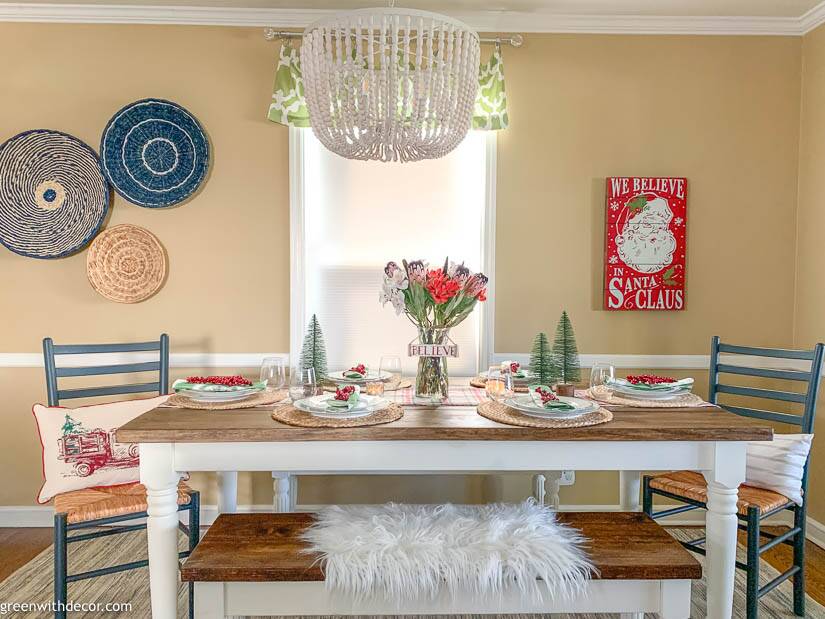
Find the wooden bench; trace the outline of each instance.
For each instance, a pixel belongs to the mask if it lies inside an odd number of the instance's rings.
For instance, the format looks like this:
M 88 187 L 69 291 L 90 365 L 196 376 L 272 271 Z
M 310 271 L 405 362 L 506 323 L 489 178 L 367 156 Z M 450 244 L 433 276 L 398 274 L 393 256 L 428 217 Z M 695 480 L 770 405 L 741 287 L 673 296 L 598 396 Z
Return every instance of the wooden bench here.
M 600 573 L 587 585 L 586 593 L 576 599 L 538 602 L 514 593 L 493 601 L 476 599 L 472 595 L 416 601 L 402 606 L 372 601 L 354 603 L 326 590 L 323 570 L 314 556 L 301 552 L 305 547 L 298 535 L 313 522 L 313 514 L 221 514 L 180 569 L 182 580 L 195 583 L 196 616 L 205 619 L 252 615 L 382 615 L 415 614 L 616 613 L 654 612 L 666 619 L 687 619 L 690 615 L 690 580 L 701 578 L 701 565 L 656 523 L 642 513 L 599 512 L 595 513 L 560 513 L 558 519 L 578 529 L 589 539 L 588 552 Z

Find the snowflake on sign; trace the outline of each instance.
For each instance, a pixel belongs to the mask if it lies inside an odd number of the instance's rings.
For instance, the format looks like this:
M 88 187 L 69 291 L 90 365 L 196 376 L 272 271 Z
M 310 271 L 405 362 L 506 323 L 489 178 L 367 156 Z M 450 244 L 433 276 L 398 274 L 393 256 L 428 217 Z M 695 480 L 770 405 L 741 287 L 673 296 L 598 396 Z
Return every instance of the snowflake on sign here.
M 607 179 L 606 255 L 604 308 L 611 310 L 683 310 L 685 305 L 685 260 L 686 238 L 685 233 L 687 180 L 683 178 L 618 177 Z

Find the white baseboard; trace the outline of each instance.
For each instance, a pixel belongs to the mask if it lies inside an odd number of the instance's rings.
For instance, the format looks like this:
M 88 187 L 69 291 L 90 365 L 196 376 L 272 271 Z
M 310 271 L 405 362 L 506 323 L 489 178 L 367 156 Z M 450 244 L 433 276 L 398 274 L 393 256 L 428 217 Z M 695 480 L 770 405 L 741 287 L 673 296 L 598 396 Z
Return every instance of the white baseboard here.
M 46 505 L 40 506 L 0 506 L 0 528 L 7 528 L 52 527 L 54 511 L 53 507 Z

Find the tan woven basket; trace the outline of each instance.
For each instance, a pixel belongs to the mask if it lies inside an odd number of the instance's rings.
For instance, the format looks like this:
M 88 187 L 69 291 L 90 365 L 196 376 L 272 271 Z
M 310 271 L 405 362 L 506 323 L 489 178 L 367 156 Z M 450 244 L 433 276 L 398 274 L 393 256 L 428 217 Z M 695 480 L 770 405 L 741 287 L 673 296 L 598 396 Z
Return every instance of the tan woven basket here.
M 92 287 L 105 298 L 120 303 L 137 303 L 150 297 L 162 287 L 167 273 L 167 261 L 164 249 L 156 237 L 144 228 L 129 224 L 121 224 L 108 229 L 97 236 L 90 246 L 87 256 L 87 274 Z

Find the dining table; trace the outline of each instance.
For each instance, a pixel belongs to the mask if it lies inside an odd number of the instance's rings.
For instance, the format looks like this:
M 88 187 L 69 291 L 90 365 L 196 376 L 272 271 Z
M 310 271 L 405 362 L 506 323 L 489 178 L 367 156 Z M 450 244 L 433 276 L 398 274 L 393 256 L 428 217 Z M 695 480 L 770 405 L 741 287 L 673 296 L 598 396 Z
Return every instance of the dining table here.
M 309 428 L 286 425 L 272 419 L 272 406 L 218 410 L 159 407 L 128 422 L 117 431 L 117 441 L 140 444 L 140 479 L 147 491 L 148 558 L 153 619 L 173 619 L 176 615 L 179 579 L 177 485 L 186 472 L 279 471 L 289 474 L 420 474 L 563 471 L 626 471 L 630 489 L 639 471 L 699 470 L 707 480 L 706 552 L 707 616 L 716 619 L 731 617 L 737 538 L 737 489 L 745 478 L 746 443 L 773 439 L 772 427 L 731 413 L 713 405 L 684 408 L 663 408 L 606 406 L 614 416 L 608 423 L 585 427 L 549 428 L 505 425 L 480 416 L 474 406 L 404 407 L 404 417 L 392 423 L 362 427 Z M 625 510 L 639 510 L 639 498 L 630 497 L 626 486 L 622 506 Z

